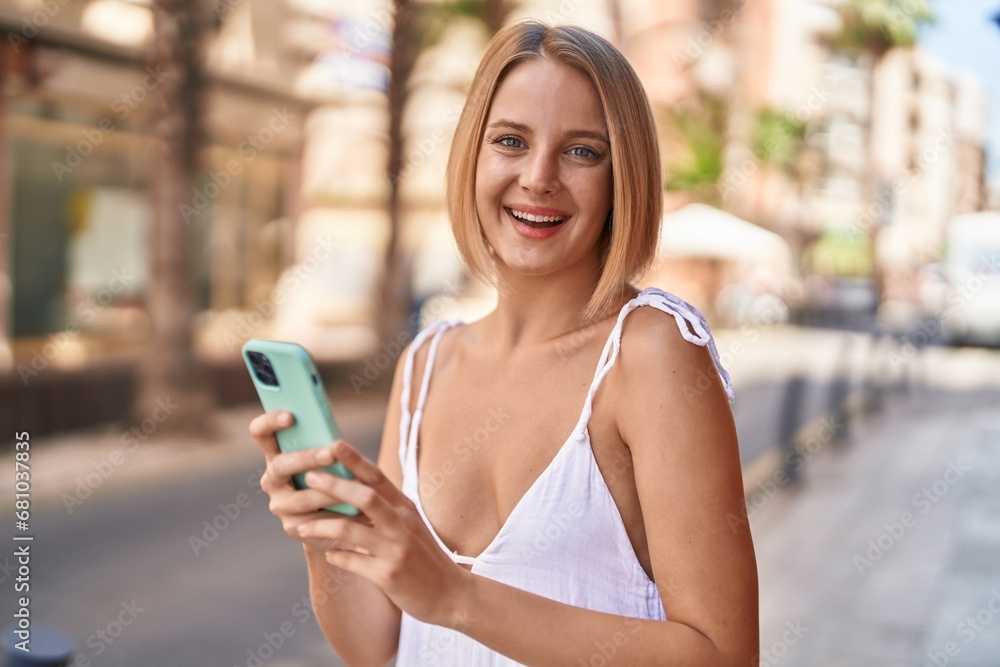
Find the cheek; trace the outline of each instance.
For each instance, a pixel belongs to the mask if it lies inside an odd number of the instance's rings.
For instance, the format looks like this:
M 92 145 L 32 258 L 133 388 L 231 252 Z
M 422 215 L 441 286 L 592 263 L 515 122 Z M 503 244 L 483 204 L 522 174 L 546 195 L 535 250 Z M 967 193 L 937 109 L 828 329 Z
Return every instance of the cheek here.
M 609 168 L 606 178 L 600 182 L 602 183 L 597 190 L 598 191 L 602 207 L 606 210 L 610 210 L 613 204 L 614 199 L 613 194 L 613 188 L 612 177 Z
M 490 203 L 491 197 L 487 190 L 487 186 L 483 178 L 477 178 L 474 193 L 474 201 L 477 215 L 482 223 L 485 214 L 491 209 Z
M 497 199 L 505 187 L 505 176 L 501 167 L 487 158 L 481 158 L 477 163 L 475 183 L 474 189 L 477 205 L 482 206 L 489 206 L 495 203 L 493 200 Z
M 613 203 L 613 196 L 610 173 L 606 177 L 588 178 L 577 183 L 575 188 L 579 203 L 590 209 L 603 220 Z

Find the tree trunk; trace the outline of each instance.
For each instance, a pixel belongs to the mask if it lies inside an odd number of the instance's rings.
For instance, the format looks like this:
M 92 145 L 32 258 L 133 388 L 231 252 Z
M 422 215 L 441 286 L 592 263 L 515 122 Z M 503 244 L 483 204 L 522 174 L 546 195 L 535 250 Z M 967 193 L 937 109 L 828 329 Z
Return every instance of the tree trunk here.
M 395 0 L 395 10 L 390 61 L 390 78 L 388 86 L 388 102 L 389 118 L 388 141 L 389 152 L 387 170 L 389 189 L 387 206 L 390 226 L 389 236 L 385 250 L 381 291 L 380 336 L 384 342 L 396 340 L 408 331 L 410 267 L 401 243 L 402 227 L 402 210 L 400 194 L 400 182 L 405 144 L 402 125 L 409 94 L 410 79 L 420 52 L 420 36 L 418 32 L 419 8 L 410 0 Z
M 140 420 L 154 419 L 158 431 L 203 431 L 207 428 L 211 405 L 193 350 L 192 340 L 194 319 L 198 309 L 198 221 L 187 222 L 180 206 L 191 206 L 202 136 L 201 121 L 205 83 L 202 68 L 202 46 L 205 23 L 202 13 L 203 4 L 197 0 L 154 0 L 155 32 L 150 71 L 158 73 L 159 82 L 153 93 L 152 128 L 153 149 L 150 156 L 151 246 L 151 266 L 147 305 L 151 323 L 151 337 L 141 370 L 141 387 L 139 399 L 133 407 L 133 416 Z
M 403 131 L 403 123 L 410 92 L 410 83 L 416 63 L 425 45 L 420 23 L 423 6 L 413 0 L 394 0 L 394 22 L 389 69 L 388 102 L 389 119 L 387 176 L 389 184 L 387 208 L 390 224 L 389 236 L 384 253 L 384 267 L 379 294 L 381 301 L 378 328 L 382 342 L 397 341 L 409 332 L 413 323 L 409 322 L 412 257 L 402 246 L 402 204 L 400 194 L 400 179 L 404 166 L 405 137 Z M 483 0 L 481 17 L 491 37 L 502 27 L 513 5 L 512 0 Z

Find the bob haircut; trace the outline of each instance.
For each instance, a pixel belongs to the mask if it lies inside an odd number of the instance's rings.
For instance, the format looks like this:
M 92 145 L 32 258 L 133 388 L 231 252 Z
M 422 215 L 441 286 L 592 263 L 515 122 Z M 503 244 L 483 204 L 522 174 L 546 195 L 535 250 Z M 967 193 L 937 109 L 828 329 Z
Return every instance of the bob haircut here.
M 519 64 L 544 57 L 575 68 L 586 75 L 598 93 L 609 133 L 613 191 L 611 213 L 600 238 L 600 277 L 583 315 L 584 325 L 600 318 L 612 305 L 624 286 L 648 267 L 656 251 L 662 205 L 662 183 L 658 144 L 654 121 L 648 99 L 637 75 L 621 53 L 605 39 L 580 27 L 550 26 L 534 21 L 522 21 L 503 28 L 492 39 L 476 73 L 454 135 L 447 168 L 447 195 L 449 214 L 457 245 L 470 273 L 496 287 L 497 278 L 492 251 L 482 231 L 475 203 L 476 166 L 493 97 L 508 73 Z

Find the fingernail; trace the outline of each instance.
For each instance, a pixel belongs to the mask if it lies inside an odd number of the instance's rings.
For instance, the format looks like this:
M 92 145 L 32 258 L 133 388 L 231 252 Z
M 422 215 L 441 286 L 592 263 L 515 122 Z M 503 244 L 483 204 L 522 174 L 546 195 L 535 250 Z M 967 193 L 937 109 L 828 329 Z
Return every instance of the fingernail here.
M 316 454 L 316 460 L 319 464 L 326 465 L 333 463 L 333 457 L 332 452 L 329 448 L 324 448 L 319 450 Z
M 292 420 L 292 415 L 288 412 L 283 412 L 278 415 L 278 420 L 279 424 L 286 425 L 290 424 Z
M 319 473 L 312 471 L 305 474 L 305 481 L 307 485 L 311 486 L 315 486 L 321 481 L 321 477 Z

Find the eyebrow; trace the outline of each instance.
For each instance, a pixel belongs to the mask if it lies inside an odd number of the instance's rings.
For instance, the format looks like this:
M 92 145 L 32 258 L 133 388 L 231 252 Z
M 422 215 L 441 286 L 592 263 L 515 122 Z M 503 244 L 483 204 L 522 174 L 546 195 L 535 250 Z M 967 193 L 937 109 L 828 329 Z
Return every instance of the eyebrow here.
M 530 128 L 525 124 L 514 121 L 504 119 L 500 119 L 491 123 L 487 127 L 488 129 L 497 128 L 506 128 L 527 134 L 531 133 Z M 609 140 L 604 133 L 581 129 L 568 131 L 566 135 L 569 138 L 588 138 L 600 141 L 606 144 L 610 144 Z

